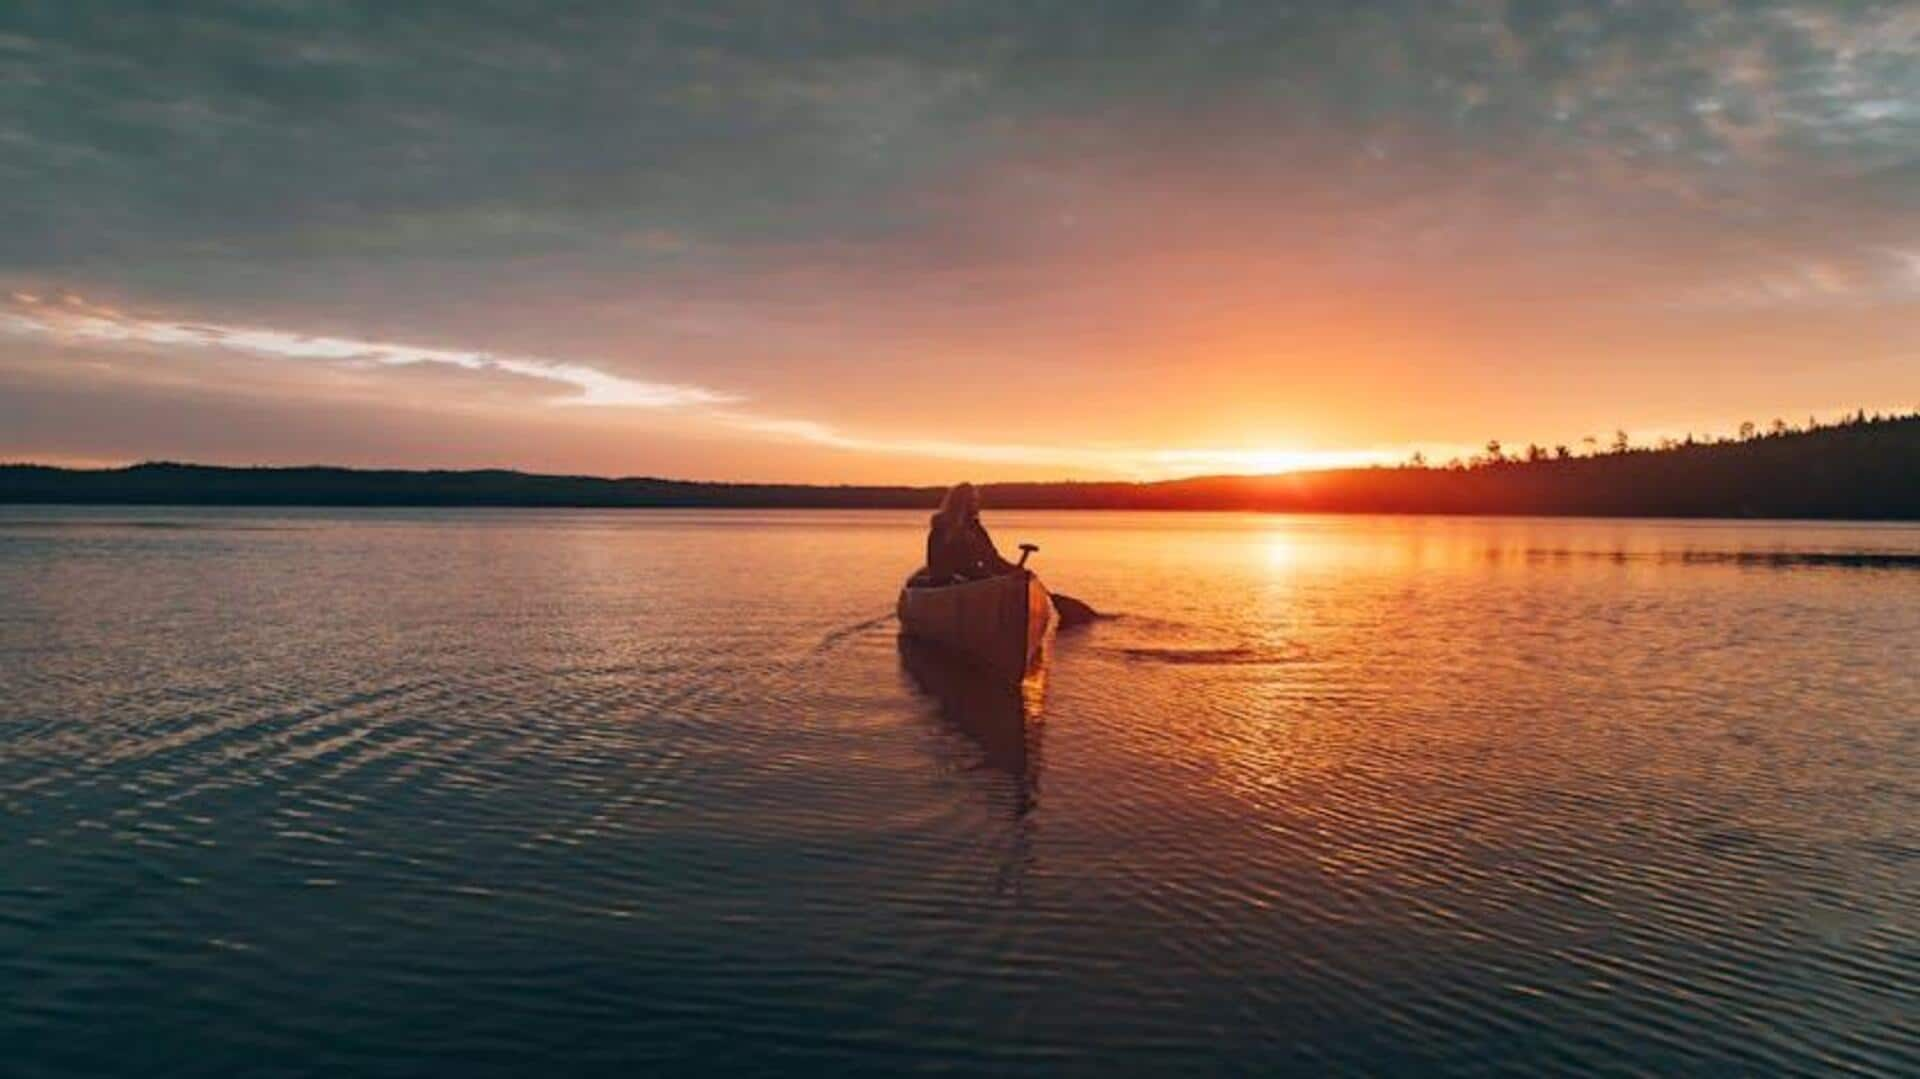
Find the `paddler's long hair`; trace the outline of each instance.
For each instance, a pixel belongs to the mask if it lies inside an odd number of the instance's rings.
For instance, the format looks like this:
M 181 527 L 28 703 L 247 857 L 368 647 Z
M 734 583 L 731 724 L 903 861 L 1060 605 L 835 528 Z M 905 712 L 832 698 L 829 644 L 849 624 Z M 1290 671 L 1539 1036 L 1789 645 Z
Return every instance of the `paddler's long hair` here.
M 947 491 L 938 510 L 929 523 L 937 530 L 962 524 L 979 514 L 980 502 L 978 491 L 971 483 L 963 482 L 955 485 Z

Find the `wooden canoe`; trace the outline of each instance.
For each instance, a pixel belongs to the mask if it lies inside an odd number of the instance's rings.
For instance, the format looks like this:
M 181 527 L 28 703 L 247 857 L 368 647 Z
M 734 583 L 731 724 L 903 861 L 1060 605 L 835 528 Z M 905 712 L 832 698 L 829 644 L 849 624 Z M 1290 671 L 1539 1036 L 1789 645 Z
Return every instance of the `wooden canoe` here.
M 933 644 L 995 676 L 1017 681 L 1023 678 L 1037 660 L 1055 615 L 1050 595 L 1034 573 L 1024 570 L 992 578 L 938 586 L 918 584 L 910 580 L 900 593 L 897 610 L 904 635 Z

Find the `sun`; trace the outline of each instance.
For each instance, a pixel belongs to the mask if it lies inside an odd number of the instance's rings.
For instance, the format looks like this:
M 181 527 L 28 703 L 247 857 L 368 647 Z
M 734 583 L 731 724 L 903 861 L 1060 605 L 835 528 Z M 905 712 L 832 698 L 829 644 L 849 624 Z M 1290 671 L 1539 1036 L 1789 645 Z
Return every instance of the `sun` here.
M 1249 451 L 1244 455 L 1244 465 L 1248 471 L 1263 473 L 1275 473 L 1297 471 L 1314 467 L 1326 467 L 1320 462 L 1322 455 L 1301 451 L 1269 448 Z

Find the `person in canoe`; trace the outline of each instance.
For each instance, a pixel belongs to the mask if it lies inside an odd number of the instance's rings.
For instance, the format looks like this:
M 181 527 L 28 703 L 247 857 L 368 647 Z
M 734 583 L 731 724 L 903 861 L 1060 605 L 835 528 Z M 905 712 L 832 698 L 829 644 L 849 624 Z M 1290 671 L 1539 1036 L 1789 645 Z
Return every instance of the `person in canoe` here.
M 927 542 L 926 579 L 937 583 L 988 578 L 1012 572 L 1020 568 L 1001 556 L 979 518 L 980 502 L 978 491 L 972 484 L 963 482 L 952 487 L 946 494 L 938 511 L 931 519 Z

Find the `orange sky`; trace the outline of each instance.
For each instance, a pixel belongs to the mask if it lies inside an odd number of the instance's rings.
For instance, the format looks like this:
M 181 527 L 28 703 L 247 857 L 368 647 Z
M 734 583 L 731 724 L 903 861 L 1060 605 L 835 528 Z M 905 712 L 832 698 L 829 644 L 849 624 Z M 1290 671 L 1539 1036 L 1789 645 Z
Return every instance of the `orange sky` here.
M 1741 420 L 1920 405 L 1920 183 L 1920 21 L 1899 9 L 1696 5 L 1650 15 L 1573 4 L 1549 19 L 1479 4 L 1419 6 L 1391 21 L 1349 11 L 1168 5 L 1140 18 L 1059 13 L 1014 18 L 977 4 L 933 4 L 909 13 L 782 27 L 771 15 L 610 13 L 538 30 L 422 17 L 376 40 L 347 25 L 216 27 L 141 14 L 178 45 L 164 63 L 123 36 L 26 19 L 23 55 L 62 77 L 14 83 L 21 122 L 0 163 L 26 179 L 0 259 L 0 459 L 334 463 L 834 482 L 1180 475 L 1448 456 L 1499 438 L 1511 445 L 1733 430 Z M 236 82 L 233 61 L 300 41 L 298 72 Z

